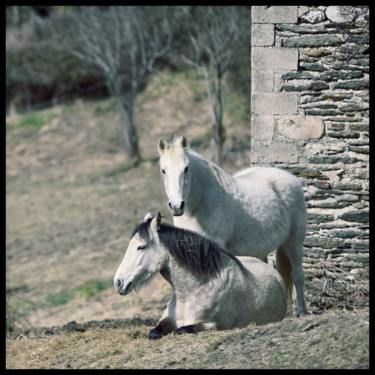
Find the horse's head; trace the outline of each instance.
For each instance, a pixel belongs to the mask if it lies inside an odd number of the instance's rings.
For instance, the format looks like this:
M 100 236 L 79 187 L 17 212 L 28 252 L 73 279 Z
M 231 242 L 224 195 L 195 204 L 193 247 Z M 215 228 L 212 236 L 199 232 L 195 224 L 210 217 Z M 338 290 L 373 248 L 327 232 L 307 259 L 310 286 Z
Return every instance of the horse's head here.
M 121 295 L 125 295 L 129 293 L 135 288 L 140 287 L 148 283 L 157 272 L 160 271 L 164 263 L 163 253 L 158 245 L 158 239 L 157 232 L 160 226 L 161 217 L 160 213 L 154 218 L 149 212 L 142 221 L 140 222 L 134 231 L 126 252 L 124 257 L 114 277 L 114 285 L 116 289 Z
M 164 184 L 167 196 L 169 200 L 168 203 L 169 208 L 174 216 L 179 216 L 184 213 L 185 201 L 188 195 L 190 187 L 189 168 L 189 160 L 187 154 L 189 147 L 188 141 L 186 137 L 182 136 L 174 139 L 174 142 L 170 144 L 160 139 L 158 145 L 158 150 L 160 157 L 160 166 L 164 179 Z

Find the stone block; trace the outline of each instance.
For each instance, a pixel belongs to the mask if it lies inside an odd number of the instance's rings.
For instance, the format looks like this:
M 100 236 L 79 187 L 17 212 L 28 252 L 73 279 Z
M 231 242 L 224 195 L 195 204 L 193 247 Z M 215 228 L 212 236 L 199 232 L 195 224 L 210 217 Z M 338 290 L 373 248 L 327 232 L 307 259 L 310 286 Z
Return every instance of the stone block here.
M 273 70 L 252 70 L 251 85 L 252 91 L 255 92 L 272 92 L 274 88 L 274 74 Z
M 326 10 L 326 16 L 330 21 L 338 23 L 351 23 L 356 15 L 356 12 L 351 10 L 354 7 L 348 6 L 328 6 Z
M 324 123 L 320 118 L 308 117 L 283 117 L 278 119 L 277 123 L 278 133 L 288 138 L 300 140 L 305 140 L 317 138 L 318 139 L 323 137 L 325 128 Z
M 273 138 L 274 132 L 274 116 L 261 116 L 253 115 L 251 119 L 251 136 L 259 140 L 270 140 Z
M 269 141 L 253 141 L 251 149 L 251 158 L 252 164 L 263 165 L 272 165 L 275 163 L 297 163 L 298 159 L 298 152 L 296 144 L 293 142 L 280 142 L 271 140 Z
M 298 50 L 290 48 L 266 47 L 253 47 L 251 50 L 251 65 L 252 69 L 259 70 L 287 70 L 289 71 L 298 69 Z
M 252 24 L 252 36 L 253 46 L 273 46 L 275 41 L 274 34 L 274 25 L 272 24 Z
M 284 38 L 282 41 L 282 47 L 292 48 L 307 47 L 314 48 L 318 48 L 330 46 L 336 46 L 340 45 L 344 43 L 343 37 L 336 35 L 315 35 L 311 36 L 304 36 L 292 38 Z
M 299 7 L 295 6 L 252 6 L 252 22 L 255 23 L 296 23 L 298 19 L 297 11 Z
M 252 95 L 251 102 L 251 108 L 252 114 L 265 115 L 290 115 L 297 114 L 298 109 L 297 106 L 297 93 L 288 93 L 256 93 Z

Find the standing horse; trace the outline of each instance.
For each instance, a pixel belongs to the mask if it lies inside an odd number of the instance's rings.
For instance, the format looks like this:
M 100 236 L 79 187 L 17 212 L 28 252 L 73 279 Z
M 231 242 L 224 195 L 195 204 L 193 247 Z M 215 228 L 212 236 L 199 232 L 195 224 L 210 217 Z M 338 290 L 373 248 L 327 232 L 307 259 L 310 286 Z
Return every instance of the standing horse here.
M 247 255 L 262 259 L 276 248 L 276 266 L 285 281 L 288 303 L 288 312 L 292 313 L 292 290 L 294 281 L 297 294 L 299 315 L 308 314 L 304 298 L 304 274 L 302 266 L 303 244 L 306 232 L 306 211 L 304 195 L 299 179 L 287 171 L 275 168 L 259 167 L 248 168 L 231 176 L 216 165 L 190 149 L 186 137 L 178 137 L 170 144 L 160 139 L 158 145 L 161 171 L 164 177 L 164 186 L 169 200 L 168 205 L 174 217 L 173 221 L 175 226 L 195 231 L 218 243 L 220 247 L 235 255 Z
M 155 328 L 149 331 L 149 339 L 157 339 L 171 332 L 178 334 L 195 332 L 210 329 L 227 329 L 246 326 L 250 323 L 262 324 L 282 320 L 286 311 L 286 292 L 283 280 L 277 271 L 267 264 L 255 258 L 244 257 L 240 260 L 223 250 L 215 243 L 194 232 L 162 223 L 160 213 L 154 219 L 149 212 L 134 231 L 123 260 L 120 265 L 114 278 L 114 286 L 122 296 L 147 283 L 159 272 L 172 286 L 174 291 L 167 308 Z

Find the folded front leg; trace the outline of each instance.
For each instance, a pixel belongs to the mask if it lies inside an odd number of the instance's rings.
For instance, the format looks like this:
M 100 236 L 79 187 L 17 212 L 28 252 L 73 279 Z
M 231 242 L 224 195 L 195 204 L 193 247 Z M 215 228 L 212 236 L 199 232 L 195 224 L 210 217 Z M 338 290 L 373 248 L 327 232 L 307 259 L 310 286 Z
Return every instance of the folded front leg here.
M 172 321 L 168 318 L 170 317 L 163 318 L 165 319 L 160 320 L 156 327 L 152 329 L 148 332 L 148 338 L 151 339 L 159 339 L 163 337 L 161 336 L 167 335 L 167 334 L 172 332 L 173 330 L 173 326 Z
M 194 333 L 207 330 L 216 329 L 217 325 L 218 324 L 211 322 L 213 323 L 204 323 L 194 324 L 183 326 L 175 330 L 173 333 L 178 335 L 188 333 Z

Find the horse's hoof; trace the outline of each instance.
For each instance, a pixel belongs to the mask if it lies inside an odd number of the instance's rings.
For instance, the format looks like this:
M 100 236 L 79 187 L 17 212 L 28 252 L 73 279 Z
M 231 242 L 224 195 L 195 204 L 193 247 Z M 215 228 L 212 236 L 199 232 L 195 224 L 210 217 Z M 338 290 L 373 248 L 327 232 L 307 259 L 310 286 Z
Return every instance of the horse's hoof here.
M 184 326 L 179 328 L 174 331 L 174 334 L 178 334 L 179 335 L 187 333 L 196 333 L 197 331 L 197 327 L 194 325 L 187 325 L 189 326 Z
M 152 330 L 154 329 L 150 330 L 148 334 L 148 338 L 151 340 L 161 339 L 162 337 L 162 335 L 154 330 Z

